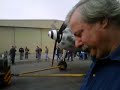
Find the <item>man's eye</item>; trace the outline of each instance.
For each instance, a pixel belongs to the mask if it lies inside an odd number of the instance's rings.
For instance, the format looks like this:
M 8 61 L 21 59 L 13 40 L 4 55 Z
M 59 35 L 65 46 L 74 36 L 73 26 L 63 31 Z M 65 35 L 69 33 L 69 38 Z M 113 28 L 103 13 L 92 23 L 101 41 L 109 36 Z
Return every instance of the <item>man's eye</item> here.
M 79 30 L 81 31 L 74 33 L 75 36 L 80 37 L 81 37 L 83 30 Z
M 78 37 L 79 36 L 80 38 L 81 34 L 82 33 L 75 33 L 74 35 Z

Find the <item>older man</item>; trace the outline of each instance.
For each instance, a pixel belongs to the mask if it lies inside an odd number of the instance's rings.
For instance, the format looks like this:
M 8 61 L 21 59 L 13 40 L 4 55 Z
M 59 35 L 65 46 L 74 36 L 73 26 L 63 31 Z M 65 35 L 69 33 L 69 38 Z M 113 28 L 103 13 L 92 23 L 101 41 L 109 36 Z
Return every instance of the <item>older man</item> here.
M 71 30 L 75 37 L 75 46 L 81 48 L 86 47 L 86 49 L 89 48 L 89 51 L 92 57 L 94 57 L 95 61 L 92 65 L 92 67 L 86 77 L 80 90 L 120 90 L 120 0 L 80 0 L 80 2 L 78 2 L 68 14 L 66 19 L 66 23 L 71 29 Z

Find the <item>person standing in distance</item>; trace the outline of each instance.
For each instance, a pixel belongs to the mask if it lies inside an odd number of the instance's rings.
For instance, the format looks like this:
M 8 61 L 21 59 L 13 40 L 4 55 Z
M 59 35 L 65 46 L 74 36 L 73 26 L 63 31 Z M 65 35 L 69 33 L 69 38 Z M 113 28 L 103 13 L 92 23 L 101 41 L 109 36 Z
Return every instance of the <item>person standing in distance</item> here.
M 9 52 L 10 58 L 13 66 L 15 63 L 15 59 L 16 51 L 15 46 L 12 46 Z

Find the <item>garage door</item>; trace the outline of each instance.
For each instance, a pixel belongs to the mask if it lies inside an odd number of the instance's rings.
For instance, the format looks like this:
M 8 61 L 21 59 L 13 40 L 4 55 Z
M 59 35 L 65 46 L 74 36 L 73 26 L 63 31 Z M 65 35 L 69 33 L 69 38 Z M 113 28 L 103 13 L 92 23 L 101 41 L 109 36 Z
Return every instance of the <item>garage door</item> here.
M 41 40 L 41 30 L 40 29 L 28 28 L 15 28 L 15 41 L 17 49 L 19 49 L 21 47 L 25 48 L 26 46 L 30 49 L 30 53 L 35 53 L 36 46 L 40 46 L 40 48 L 42 43 Z

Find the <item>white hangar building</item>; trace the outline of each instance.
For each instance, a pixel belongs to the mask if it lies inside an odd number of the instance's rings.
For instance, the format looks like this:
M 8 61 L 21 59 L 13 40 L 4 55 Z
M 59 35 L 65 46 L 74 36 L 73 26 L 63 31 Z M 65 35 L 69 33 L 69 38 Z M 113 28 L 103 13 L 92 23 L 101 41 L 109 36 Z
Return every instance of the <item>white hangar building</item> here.
M 46 45 L 49 49 L 50 54 L 51 53 L 53 52 L 54 44 L 55 41 L 49 38 L 48 35 L 48 31 L 51 30 L 51 25 L 55 25 L 57 29 L 59 29 L 63 22 L 64 21 L 56 20 L 0 20 L 0 53 L 4 52 L 5 51 L 9 51 L 11 47 L 11 46 L 15 45 L 17 50 L 17 54 L 18 53 L 18 49 L 22 46 L 24 49 L 26 46 L 30 49 L 30 53 L 35 53 L 36 46 L 38 46 L 42 48 L 42 49 L 44 53 L 45 47 Z

